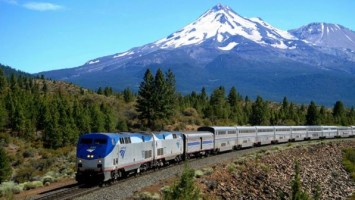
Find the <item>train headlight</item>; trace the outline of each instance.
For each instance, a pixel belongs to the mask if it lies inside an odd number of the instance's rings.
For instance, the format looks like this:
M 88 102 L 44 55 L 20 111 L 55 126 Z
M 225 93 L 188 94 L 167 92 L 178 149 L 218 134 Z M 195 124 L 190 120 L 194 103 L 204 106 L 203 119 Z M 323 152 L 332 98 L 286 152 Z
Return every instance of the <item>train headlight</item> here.
M 87 158 L 90 158 L 90 155 L 87 155 Z
M 101 163 L 101 160 L 98 160 L 99 163 Z
M 82 160 L 80 159 L 77 161 L 80 163 L 82 163 Z

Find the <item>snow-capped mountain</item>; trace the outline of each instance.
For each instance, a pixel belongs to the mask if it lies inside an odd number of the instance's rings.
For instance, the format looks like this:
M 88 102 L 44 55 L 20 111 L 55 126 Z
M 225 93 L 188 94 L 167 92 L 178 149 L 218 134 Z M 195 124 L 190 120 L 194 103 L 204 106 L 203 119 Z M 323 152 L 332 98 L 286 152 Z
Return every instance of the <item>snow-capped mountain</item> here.
M 284 49 L 287 48 L 295 48 L 295 46 L 288 44 L 297 39 L 286 31 L 283 31 L 272 26 L 263 21 L 259 18 L 244 18 L 240 16 L 228 7 L 225 7 L 219 4 L 206 12 L 194 22 L 188 25 L 182 29 L 169 36 L 154 43 L 156 45 L 161 48 L 176 48 L 188 45 L 198 45 L 211 38 L 218 43 L 218 48 L 222 50 L 230 50 L 239 44 L 235 42 L 230 42 L 225 46 L 222 45 L 231 37 L 237 35 L 261 45 Z
M 333 103 L 339 99 L 343 99 L 345 103 L 355 104 L 355 92 L 351 92 L 355 86 L 355 60 L 354 43 L 346 43 L 346 39 L 354 41 L 353 36 L 354 32 L 339 25 L 321 25 L 320 37 L 315 26 L 311 27 L 306 26 L 289 32 L 276 28 L 259 18 L 248 18 L 240 16 L 229 7 L 218 4 L 203 14 L 195 21 L 172 34 L 162 39 L 140 47 L 136 47 L 124 52 L 93 59 L 78 67 L 40 73 L 50 78 L 70 81 L 83 86 L 95 89 L 101 86 L 110 86 L 117 90 L 122 90 L 127 87 L 137 90 L 147 68 L 155 69 L 160 68 L 164 70 L 170 68 L 176 76 L 178 91 L 185 93 L 199 90 L 203 87 L 210 91 L 221 85 L 227 87 L 236 86 L 242 94 L 251 96 L 260 95 L 270 99 L 280 100 L 285 96 L 292 100 L 300 102 L 308 102 L 313 99 L 326 104 Z M 339 27 L 341 31 L 334 28 Z
M 349 29 L 337 24 L 321 23 L 312 23 L 305 26 L 303 26 L 297 29 L 291 30 L 289 32 L 299 39 L 304 40 L 308 42 L 313 45 L 318 46 L 332 48 L 349 49 L 355 52 L 355 32 Z

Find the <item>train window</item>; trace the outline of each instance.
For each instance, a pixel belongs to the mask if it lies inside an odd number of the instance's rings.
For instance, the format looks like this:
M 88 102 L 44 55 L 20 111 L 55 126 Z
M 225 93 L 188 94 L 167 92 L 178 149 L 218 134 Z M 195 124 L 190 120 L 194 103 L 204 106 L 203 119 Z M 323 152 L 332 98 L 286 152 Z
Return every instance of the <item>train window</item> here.
M 132 138 L 128 137 L 128 142 L 131 143 L 131 139 Z
M 165 141 L 165 135 L 163 133 L 163 138 Z
M 145 142 L 145 139 L 143 135 L 142 137 L 142 141 Z
M 120 138 L 120 144 L 124 144 L 124 139 L 122 138 Z
M 177 137 L 177 135 L 175 134 L 173 134 L 173 139 L 176 139 Z
M 226 134 L 226 131 L 218 131 L 218 134 L 221 135 Z
M 95 144 L 107 144 L 107 140 L 105 139 L 95 139 L 94 145 Z
M 128 141 L 128 138 L 126 136 L 124 139 L 124 143 L 126 144 L 130 143 Z
M 92 144 L 92 139 L 88 138 L 83 138 L 80 140 L 80 144 Z
M 236 131 L 232 130 L 234 131 L 228 131 L 228 134 L 236 134 Z

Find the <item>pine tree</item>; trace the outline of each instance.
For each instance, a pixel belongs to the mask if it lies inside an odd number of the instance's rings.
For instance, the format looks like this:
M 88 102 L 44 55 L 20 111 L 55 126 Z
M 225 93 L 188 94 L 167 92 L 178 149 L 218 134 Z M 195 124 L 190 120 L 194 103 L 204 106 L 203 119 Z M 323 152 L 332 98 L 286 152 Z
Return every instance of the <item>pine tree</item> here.
M 346 121 L 345 123 L 345 109 L 343 103 L 341 101 L 337 101 L 334 106 L 333 109 L 333 115 L 335 123 L 338 124 L 345 125 Z
M 3 147 L 0 146 L 0 184 L 5 181 L 10 179 L 12 172 L 12 170 L 8 156 L 7 156 L 5 151 Z
M 176 92 L 176 83 L 175 76 L 171 70 L 169 69 L 166 74 L 166 96 L 165 98 L 167 99 L 166 104 L 167 104 L 164 112 L 166 113 L 166 117 L 169 119 L 174 115 L 176 108 L 176 101 L 177 97 Z
M 267 105 L 267 103 L 262 101 L 264 100 L 259 96 L 258 96 L 256 100 L 252 105 L 251 112 L 249 120 L 249 123 L 252 125 L 268 125 L 269 123 L 269 113 Z
M 154 102 L 153 102 L 154 82 L 154 78 L 150 70 L 148 68 L 145 73 L 144 78 L 140 85 L 138 93 L 136 108 L 139 113 L 139 119 L 140 119 L 146 123 L 148 127 L 152 127 L 154 113 L 153 106 Z
M 170 119 L 175 112 L 176 104 L 175 78 L 173 74 L 169 69 L 166 75 L 166 79 L 163 73 L 160 69 L 158 69 L 154 78 L 153 77 L 149 69 L 148 69 L 145 74 L 143 82 L 141 82 L 140 88 L 138 92 L 137 103 L 136 108 L 139 113 L 139 117 L 142 121 L 146 123 L 149 128 L 155 128 L 156 125 L 161 125 Z
M 220 86 L 220 87 L 214 90 L 211 95 L 210 100 L 210 108 L 211 112 L 210 114 L 212 121 L 214 121 L 218 119 L 227 119 L 229 114 L 229 106 L 227 102 L 225 94 L 225 90 L 223 86 Z
M 315 103 L 316 102 L 311 101 L 310 105 L 308 107 L 306 117 L 306 125 L 315 125 L 319 124 L 319 115 L 317 107 Z
M 228 103 L 229 103 L 231 107 L 233 107 L 237 105 L 237 92 L 235 87 L 233 86 L 230 91 L 228 97 Z
M 0 131 L 1 131 L 6 127 L 8 118 L 7 110 L 6 109 L 5 104 L 2 98 L 0 96 Z
M 7 88 L 7 79 L 4 74 L 2 69 L 0 67 L 0 95 L 5 93 L 5 91 Z
M 134 95 L 131 89 L 128 87 L 129 88 L 125 88 L 123 92 L 123 97 L 125 102 L 128 103 L 132 102 L 134 99 Z

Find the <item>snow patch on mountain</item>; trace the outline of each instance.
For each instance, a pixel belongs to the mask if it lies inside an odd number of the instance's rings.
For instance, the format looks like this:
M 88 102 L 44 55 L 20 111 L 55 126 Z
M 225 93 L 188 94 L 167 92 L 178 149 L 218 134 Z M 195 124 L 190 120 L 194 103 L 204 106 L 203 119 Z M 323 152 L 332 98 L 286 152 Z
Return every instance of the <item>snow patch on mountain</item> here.
M 126 52 L 118 54 L 114 56 L 113 57 L 113 58 L 117 58 L 122 57 L 129 55 L 133 55 L 135 53 L 132 51 L 126 51 Z
M 235 42 L 230 42 L 227 46 L 221 47 L 217 47 L 220 49 L 224 51 L 228 51 L 232 49 L 239 44 Z
M 95 64 L 100 62 L 100 60 L 96 59 L 98 60 L 92 60 L 88 62 L 86 63 L 90 65 L 92 64 Z

